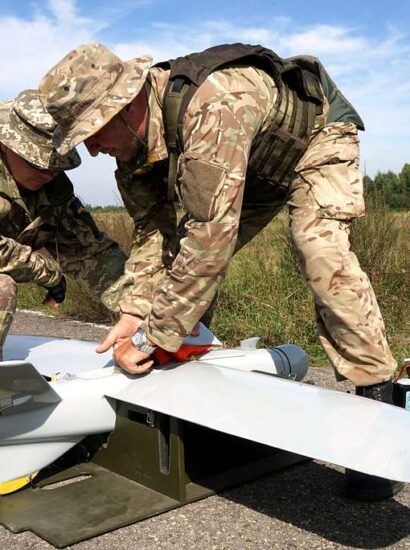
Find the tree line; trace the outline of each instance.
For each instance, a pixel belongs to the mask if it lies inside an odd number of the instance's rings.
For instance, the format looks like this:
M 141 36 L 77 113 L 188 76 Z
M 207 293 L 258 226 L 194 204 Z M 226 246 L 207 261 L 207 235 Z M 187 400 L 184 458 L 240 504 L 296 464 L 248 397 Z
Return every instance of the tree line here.
M 364 176 L 364 183 L 366 195 L 373 195 L 382 196 L 387 206 L 393 209 L 401 210 L 406 209 L 410 209 L 410 164 L 406 163 L 398 174 L 390 170 L 386 172 L 379 172 L 372 178 L 367 175 Z

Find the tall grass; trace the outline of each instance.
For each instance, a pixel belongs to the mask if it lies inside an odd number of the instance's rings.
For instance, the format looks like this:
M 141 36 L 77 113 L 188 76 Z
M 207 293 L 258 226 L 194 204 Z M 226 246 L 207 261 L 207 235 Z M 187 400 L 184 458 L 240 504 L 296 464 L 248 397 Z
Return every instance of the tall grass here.
M 254 335 L 261 336 L 264 345 L 271 346 L 286 342 L 294 342 L 305 348 L 311 357 L 312 364 L 326 364 L 327 360 L 318 341 L 316 330 L 314 310 L 310 294 L 298 270 L 296 258 L 290 243 L 287 216 L 284 212 L 242 250 L 232 261 L 226 277 L 219 290 L 218 303 L 212 325 L 214 332 L 228 345 L 237 345 L 241 339 Z M 410 223 L 410 213 L 393 213 L 389 211 L 383 197 L 372 197 L 368 202 L 367 215 L 352 224 L 352 249 L 356 253 L 363 268 L 367 272 L 374 287 L 385 321 L 392 349 L 398 359 L 410 355 L 410 256 L 408 238 Z M 90 296 L 85 288 L 76 281 L 69 281 L 68 298 L 59 311 L 60 315 L 95 321 L 113 321 L 112 315 Z M 128 252 L 132 236 L 132 223 L 125 212 L 95 213 L 98 225 Z M 41 300 L 41 290 L 33 287 L 20 293 L 19 307 L 36 307 Z
M 20 285 L 18 296 L 18 307 L 25 309 L 35 309 L 61 317 L 67 317 L 85 321 L 99 322 L 106 323 L 114 322 L 115 316 L 97 299 L 89 292 L 85 284 L 80 281 L 67 277 L 68 287 L 66 300 L 61 304 L 57 310 L 50 310 L 41 305 L 42 301 L 46 294 L 45 290 L 33 284 Z M 132 231 L 133 225 L 132 221 L 125 211 L 104 213 L 99 212 L 92 214 L 101 230 L 105 232 L 113 239 L 117 242 L 124 251 L 129 252 L 132 239 Z
M 259 235 L 233 259 L 226 278 L 221 287 L 218 298 L 218 305 L 213 322 L 213 329 L 220 338 L 231 344 L 237 344 L 241 339 L 254 335 L 260 336 L 264 345 L 271 346 L 286 342 L 298 341 L 302 345 L 306 347 L 315 333 L 314 310 L 309 298 L 308 291 L 302 281 L 296 266 L 296 260 L 289 242 L 287 226 L 287 217 L 282 215 Z M 313 345 L 318 353 L 319 347 L 315 342 Z
M 286 214 L 271 224 L 234 258 L 227 276 L 221 288 L 213 324 L 214 332 L 230 343 L 236 343 L 241 339 L 252 334 L 262 336 L 264 344 L 269 346 L 285 342 L 296 342 L 307 350 L 313 364 L 325 364 L 327 359 L 319 343 L 316 331 L 314 310 L 311 296 L 298 270 L 297 261 L 291 244 Z M 352 249 L 358 257 L 362 267 L 368 274 L 376 293 L 385 320 L 389 341 L 398 360 L 410 356 L 410 257 L 408 240 L 410 213 L 391 213 L 381 195 L 368 201 L 366 216 L 353 222 L 351 232 Z
M 388 209 L 385 197 L 382 193 L 372 193 L 367 198 L 367 213 L 365 217 L 359 219 L 354 223 L 352 233 L 352 247 L 356 251 L 362 267 L 367 272 L 376 294 L 385 321 L 388 337 L 395 355 L 399 359 L 410 356 L 410 245 L 409 241 L 410 231 L 410 212 L 392 212 Z
M 133 227 L 133 222 L 129 215 L 124 211 L 120 212 L 104 213 L 94 213 L 93 216 L 99 228 L 107 234 L 118 243 L 121 248 L 127 253 L 129 253 L 132 241 Z

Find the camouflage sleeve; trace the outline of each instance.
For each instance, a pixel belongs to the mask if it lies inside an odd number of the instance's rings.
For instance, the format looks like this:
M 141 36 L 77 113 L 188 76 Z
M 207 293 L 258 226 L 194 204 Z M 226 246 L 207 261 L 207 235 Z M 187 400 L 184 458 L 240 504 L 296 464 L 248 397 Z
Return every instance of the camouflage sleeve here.
M 264 125 L 273 104 L 273 91 L 266 88 L 265 81 L 254 74 L 252 78 L 238 80 L 227 70 L 222 72 L 217 81 L 213 81 L 214 74 L 198 90 L 190 104 L 184 120 L 185 153 L 179 159 L 178 183 L 180 196 L 190 216 L 186 225 L 187 233 L 181 244 L 181 249 L 170 271 L 161 286 L 156 290 L 151 312 L 142 325 L 149 339 L 169 351 L 177 350 L 186 336 L 206 311 L 226 270 L 234 250 L 237 237 L 248 157 L 253 137 Z
M 17 283 L 26 283 L 30 282 L 43 286 L 50 287 L 55 285 L 60 281 L 62 273 L 59 264 L 52 258 L 45 255 L 42 255 L 40 251 L 33 251 L 31 247 L 19 243 L 13 239 L 0 236 L 0 273 L 10 275 Z
M 176 215 L 174 205 L 166 200 L 166 181 L 167 172 L 162 163 L 157 163 L 147 173 L 138 175 L 133 174 L 127 175 L 117 170 L 116 174 L 117 184 L 127 210 L 134 222 L 134 232 L 130 255 L 125 267 L 125 274 L 118 286 L 120 312 L 131 314 L 143 318 L 147 316 L 151 308 L 154 291 L 161 284 L 166 272 L 170 267 L 175 257 L 176 235 Z
M 87 286 L 91 293 L 99 297 L 105 293 L 109 293 L 111 288 L 124 273 L 124 266 L 127 256 L 119 247 L 117 243 L 111 239 L 98 228 L 92 216 L 84 207 L 79 199 L 74 195 L 66 203 L 59 207 L 55 214 L 56 222 L 56 230 L 55 241 L 46 248 L 56 257 L 65 273 L 83 281 Z M 111 309 L 115 309 L 115 305 L 112 301 L 106 304 Z

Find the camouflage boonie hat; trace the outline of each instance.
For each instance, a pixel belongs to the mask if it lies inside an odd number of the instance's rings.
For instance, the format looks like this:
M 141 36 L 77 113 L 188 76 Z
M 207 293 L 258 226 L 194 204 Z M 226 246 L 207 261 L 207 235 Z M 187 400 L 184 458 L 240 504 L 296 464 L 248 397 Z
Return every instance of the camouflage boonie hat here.
M 56 124 L 42 104 L 37 90 L 25 90 L 18 95 L 15 100 L 0 102 L 0 142 L 13 151 L 22 158 L 40 169 L 67 170 L 75 168 L 81 164 L 81 160 L 75 149 L 66 155 L 61 155 L 53 148 L 52 137 Z
M 103 45 L 97 43 L 80 46 L 69 53 L 44 76 L 39 87 L 41 98 L 45 107 L 58 124 L 53 138 L 56 149 L 63 154 L 97 132 L 138 95 L 144 84 L 153 59 L 147 55 L 124 62 Z

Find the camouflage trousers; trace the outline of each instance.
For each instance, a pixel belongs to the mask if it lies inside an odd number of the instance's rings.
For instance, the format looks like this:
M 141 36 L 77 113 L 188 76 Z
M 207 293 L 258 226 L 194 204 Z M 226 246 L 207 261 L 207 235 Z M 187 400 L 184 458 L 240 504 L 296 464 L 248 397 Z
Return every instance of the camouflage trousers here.
M 8 275 L 0 274 L 0 361 L 2 358 L 2 349 L 4 342 L 13 320 L 13 317 L 16 306 L 17 286 L 13 278 Z
M 334 123 L 327 126 L 313 138 L 307 151 L 297 166 L 297 175 L 292 185 L 289 201 L 291 234 L 298 256 L 301 271 L 314 297 L 319 337 L 322 345 L 340 378 L 347 378 L 357 385 L 369 385 L 385 381 L 391 377 L 397 365 L 391 353 L 386 339 L 384 324 L 374 292 L 367 276 L 361 269 L 356 256 L 350 249 L 349 234 L 351 221 L 364 214 L 363 186 L 359 168 L 359 144 L 356 127 L 351 123 Z
M 338 379 L 349 379 L 356 385 L 369 385 L 389 380 L 397 366 L 386 340 L 384 324 L 375 295 L 367 276 L 361 269 L 356 256 L 350 249 L 349 237 L 350 225 L 354 219 L 364 214 L 364 206 L 362 180 L 359 169 L 359 144 L 356 126 L 351 123 L 334 123 L 328 125 L 313 137 L 307 150 L 296 168 L 296 176 L 291 186 L 288 199 L 291 235 L 297 254 L 301 272 L 313 295 L 320 341 L 334 368 Z M 248 209 L 245 204 L 242 212 L 236 252 L 252 239 L 280 210 L 280 204 L 268 205 L 264 208 Z

